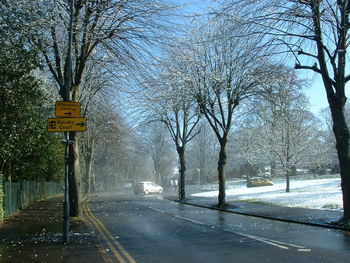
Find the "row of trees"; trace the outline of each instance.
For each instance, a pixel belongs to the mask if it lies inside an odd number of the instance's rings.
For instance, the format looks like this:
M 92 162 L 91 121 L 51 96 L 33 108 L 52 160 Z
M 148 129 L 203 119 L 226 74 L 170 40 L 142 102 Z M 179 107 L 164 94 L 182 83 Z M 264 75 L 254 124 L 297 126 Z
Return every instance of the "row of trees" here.
M 142 152 L 150 154 L 155 170 L 155 176 L 160 179 L 163 168 L 165 137 L 162 129 L 153 142 L 143 143 L 140 138 L 145 137 L 144 131 L 150 131 L 148 138 L 152 138 L 152 130 L 156 121 L 163 122 L 175 144 L 180 164 L 180 200 L 185 198 L 184 186 L 186 166 L 185 154 L 188 143 L 203 139 L 205 125 L 209 126 L 218 146 L 217 167 L 219 186 L 218 206 L 225 206 L 225 188 L 228 148 L 241 149 L 245 147 L 263 152 L 267 162 L 280 162 L 288 180 L 292 167 L 305 160 L 318 160 L 316 150 L 322 149 L 321 155 L 326 148 L 315 146 L 326 142 L 321 130 L 314 128 L 316 120 L 307 110 L 300 86 L 304 86 L 281 58 L 283 54 L 296 63 L 294 68 L 310 70 L 321 75 L 331 110 L 344 199 L 344 219 L 350 219 L 349 133 L 344 110 L 346 101 L 345 84 L 350 78 L 345 73 L 348 26 L 348 1 L 294 0 L 248 0 L 222 1 L 203 24 L 204 18 L 179 39 L 170 38 L 174 24 L 170 27 L 167 19 L 171 17 L 174 7 L 165 1 L 151 0 L 146 5 L 140 0 L 74 1 L 72 27 L 72 62 L 67 51 L 67 41 L 70 23 L 70 0 L 53 1 L 45 0 L 35 1 L 20 0 L 16 1 L 2 1 L 1 29 L 6 37 L 2 42 L 12 48 L 16 46 L 9 39 L 15 39 L 24 52 L 34 52 L 33 68 L 25 64 L 13 63 L 23 69 L 30 71 L 41 64 L 45 76 L 54 80 L 59 96 L 64 99 L 82 102 L 84 115 L 89 117 L 90 128 L 79 145 L 77 133 L 71 133 L 72 144 L 70 160 L 74 164 L 70 173 L 70 203 L 72 217 L 80 214 L 80 174 L 79 147 L 83 156 L 87 190 L 94 191 L 94 165 L 98 159 L 106 164 L 100 171 L 113 171 L 138 174 L 137 169 L 147 166 L 150 158 L 142 158 Z M 141 116 L 126 123 L 122 113 L 111 106 L 117 104 L 110 87 L 125 88 L 130 92 L 137 91 L 137 104 L 146 115 L 147 129 L 140 129 L 133 134 L 128 127 L 135 127 L 134 123 L 142 123 Z M 248 161 L 257 157 L 247 150 L 242 153 Z M 73 70 L 72 83 L 67 82 L 70 62 Z M 205 171 L 204 150 L 200 163 L 200 171 Z M 128 87 L 135 84 L 143 90 L 136 90 Z M 250 123 L 245 127 L 239 127 L 241 123 Z M 121 162 L 113 162 L 113 158 L 120 158 Z M 151 56 L 155 50 L 158 60 Z M 121 148 L 128 153 L 121 155 Z M 8 170 L 4 161 L 0 164 Z M 228 138 L 233 139 L 231 147 Z M 6 134 L 4 141 L 11 136 Z
M 285 69 L 282 69 L 283 78 L 265 88 L 263 92 L 256 96 L 251 102 L 249 113 L 250 124 L 243 127 L 243 131 L 249 129 L 251 134 L 246 132 L 235 140 L 237 143 L 236 150 L 241 151 L 248 163 L 256 163 L 255 158 L 259 158 L 272 167 L 282 167 L 282 171 L 286 178 L 286 192 L 290 191 L 289 179 L 295 167 L 303 167 L 312 170 L 328 165 L 335 162 L 332 158 L 331 150 L 334 145 L 333 141 L 327 141 L 325 128 L 322 124 L 323 120 L 321 120 L 308 111 L 308 106 L 307 99 L 302 92 L 302 82 L 297 79 L 295 75 Z M 251 150 L 254 149 L 255 153 Z
M 218 159 L 218 174 L 219 186 L 218 207 L 225 207 L 225 173 L 228 138 L 231 132 L 235 112 L 245 100 L 253 98 L 257 101 L 265 100 L 263 107 L 256 105 L 254 114 L 258 117 L 258 134 L 269 141 L 260 144 L 270 146 L 265 149 L 273 158 L 272 163 L 277 158 L 284 168 L 287 180 L 287 192 L 289 188 L 288 180 L 292 167 L 307 158 L 317 161 L 317 155 L 322 155 L 327 149 L 323 148 L 313 157 L 302 154 L 319 150 L 322 142 L 321 130 L 313 130 L 317 121 L 305 109 L 305 100 L 298 92 L 300 85 L 291 70 L 280 64 L 281 56 L 290 54 L 295 62 L 295 69 L 303 69 L 310 70 L 321 75 L 330 107 L 342 182 L 344 210 L 344 220 L 350 217 L 349 182 L 349 132 L 344 110 L 346 104 L 345 85 L 349 78 L 345 74 L 346 54 L 348 30 L 348 1 L 321 1 L 317 0 L 301 1 L 241 1 L 224 1 L 221 7 L 213 13 L 214 17 L 208 23 L 200 25 L 168 50 L 167 55 L 160 60 L 158 74 L 147 79 L 145 86 L 156 96 L 144 95 L 144 99 L 151 105 L 150 110 L 157 114 L 159 120 L 165 123 L 174 140 L 177 149 L 184 149 L 187 142 L 184 138 L 191 138 L 194 123 L 187 122 L 193 118 L 188 112 L 195 112 L 194 116 L 204 117 L 209 124 L 217 138 L 220 147 Z M 186 169 L 183 159 L 183 151 L 179 151 L 181 183 Z M 287 104 L 292 101 L 288 96 L 295 96 L 293 104 Z M 166 96 L 159 95 L 159 90 L 165 91 Z M 162 101 L 155 107 L 153 103 L 157 101 Z M 271 66 L 278 63 L 278 67 Z M 182 193 L 180 199 L 185 197 Z
M 224 38 L 226 29 L 220 22 L 213 24 L 204 35 L 202 27 L 191 33 L 187 39 L 181 42 L 180 46 L 170 49 L 167 58 L 159 63 L 159 74 L 146 80 L 149 92 L 144 97 L 146 104 L 153 106 L 149 109 L 156 113 L 159 120 L 165 123 L 175 143 L 180 162 L 180 199 L 184 199 L 184 181 L 186 166 L 184 155 L 187 143 L 200 131 L 200 127 L 196 127 L 199 121 L 203 117 L 212 129 L 218 141 L 220 147 L 218 159 L 219 199 L 218 206 L 225 207 L 225 191 L 227 151 L 228 141 L 233 124 L 234 114 L 241 102 L 251 97 L 259 95 L 269 97 L 268 92 L 274 83 L 281 82 L 286 86 L 285 74 L 293 75 L 282 71 L 261 59 L 260 50 L 256 49 L 257 43 L 250 38 Z M 241 32 L 242 28 L 238 26 L 237 33 Z
M 261 41 L 261 46 L 269 54 L 273 55 L 287 53 L 294 57 L 295 69 L 304 69 L 318 74 L 322 79 L 324 88 L 326 92 L 332 118 L 336 147 L 340 170 L 343 198 L 344 220 L 350 219 L 350 164 L 349 141 L 349 127 L 346 121 L 345 108 L 347 98 L 345 94 L 345 85 L 350 80 L 350 76 L 346 74 L 346 66 L 347 58 L 346 53 L 349 42 L 349 0 L 338 1 L 306 0 L 285 0 L 281 1 L 271 0 L 262 1 L 252 0 L 244 1 L 238 0 L 236 1 L 224 1 L 223 9 L 216 13 L 230 24 L 242 24 L 246 28 L 245 35 L 252 37 L 257 36 Z

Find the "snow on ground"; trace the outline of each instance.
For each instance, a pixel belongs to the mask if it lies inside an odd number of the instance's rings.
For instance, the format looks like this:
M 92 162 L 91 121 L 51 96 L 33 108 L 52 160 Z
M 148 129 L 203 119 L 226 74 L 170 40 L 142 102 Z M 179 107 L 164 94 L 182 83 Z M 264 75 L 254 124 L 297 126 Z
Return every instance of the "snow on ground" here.
M 243 201 L 259 202 L 289 207 L 300 207 L 317 209 L 338 210 L 342 210 L 342 196 L 340 182 L 340 178 L 333 178 L 329 179 L 296 180 L 290 180 L 290 193 L 285 193 L 286 183 L 284 179 L 273 180 L 274 185 L 270 186 L 257 187 L 247 188 L 245 183 L 241 181 L 231 182 L 227 182 L 226 187 L 226 201 Z M 217 198 L 218 194 L 217 190 L 213 191 L 201 192 L 192 194 L 192 196 L 211 198 Z M 203 189 L 217 189 L 217 185 L 208 185 Z

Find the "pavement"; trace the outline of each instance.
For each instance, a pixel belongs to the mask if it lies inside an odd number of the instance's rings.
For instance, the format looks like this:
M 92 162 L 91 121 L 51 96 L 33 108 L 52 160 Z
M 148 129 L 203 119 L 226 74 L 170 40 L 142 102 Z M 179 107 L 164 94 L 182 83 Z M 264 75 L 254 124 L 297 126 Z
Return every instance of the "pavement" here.
M 241 201 L 229 201 L 227 206 L 223 209 L 217 208 L 217 200 L 212 198 L 196 197 L 192 197 L 181 202 L 186 204 L 217 210 L 223 210 L 232 213 L 257 217 L 293 223 L 305 224 L 342 230 L 346 231 L 350 230 L 350 228 L 339 224 L 339 222 L 342 218 L 342 212 L 334 210 L 324 210 L 312 209 L 293 207 L 294 208 L 258 203 L 252 203 Z M 169 198 L 175 201 L 176 201 L 176 198 Z
M 87 223 L 82 219 L 70 219 L 70 227 L 69 244 L 64 244 L 62 240 L 63 210 L 63 196 L 56 196 L 56 197 L 37 202 L 22 210 L 15 215 L 5 220 L 0 226 L 0 263 L 15 262 L 71 262 L 78 263 L 82 262 L 86 263 L 109 262 L 99 242 L 99 236 L 88 228 Z M 291 222 L 314 225 L 322 227 L 333 228 L 343 230 L 347 229 L 333 223 L 341 219 L 342 213 L 338 211 L 320 210 L 297 208 L 289 208 L 271 205 L 247 203 L 248 202 L 231 202 L 225 209 L 227 212 Z M 199 206 L 211 209 L 217 209 L 215 205 L 214 199 L 192 197 L 183 202 L 192 205 Z M 170 196 L 165 196 L 165 198 L 175 201 L 178 201 L 174 195 Z
M 73 262 L 75 263 L 104 262 L 98 240 L 98 236 L 91 232 L 83 220 L 75 218 L 70 218 L 70 226 L 69 243 L 64 245 L 62 236 L 63 222 L 63 196 L 56 196 L 56 197 L 37 202 L 22 210 L 4 221 L 0 226 L 0 263 L 14 262 L 18 263 L 23 262 L 53 262 Z

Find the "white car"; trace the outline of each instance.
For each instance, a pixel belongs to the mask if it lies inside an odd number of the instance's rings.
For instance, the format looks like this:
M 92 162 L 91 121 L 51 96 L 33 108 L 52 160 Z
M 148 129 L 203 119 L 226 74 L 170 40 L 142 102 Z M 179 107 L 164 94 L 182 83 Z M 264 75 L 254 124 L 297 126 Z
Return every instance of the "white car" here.
M 161 194 L 163 192 L 163 188 L 160 186 L 151 182 L 139 182 L 134 185 L 134 192 L 136 195 L 140 193 L 147 194 L 145 195 L 152 193 L 157 193 Z

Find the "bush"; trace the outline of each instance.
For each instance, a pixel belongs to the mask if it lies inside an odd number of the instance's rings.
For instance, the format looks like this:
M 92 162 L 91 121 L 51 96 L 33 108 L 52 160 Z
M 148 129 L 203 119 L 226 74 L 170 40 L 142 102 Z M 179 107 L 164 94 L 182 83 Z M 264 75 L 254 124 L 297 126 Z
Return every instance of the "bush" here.
M 28 180 L 39 180 L 44 181 L 59 180 L 63 173 L 63 147 L 60 142 L 62 134 L 47 133 L 47 119 L 53 110 L 54 106 L 50 99 L 49 95 L 44 92 L 43 85 L 31 72 L 37 68 L 35 58 L 35 54 L 20 47 L 8 47 L 0 43 L 0 142 L 0 166 L 4 179 L 10 179 L 11 181 Z

